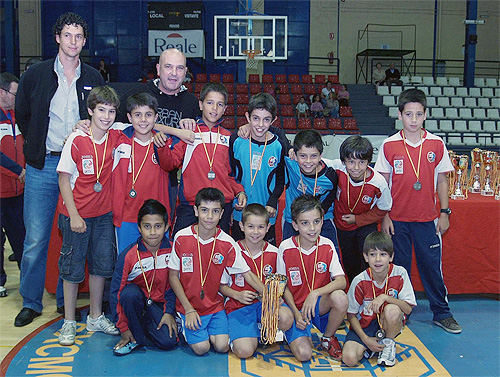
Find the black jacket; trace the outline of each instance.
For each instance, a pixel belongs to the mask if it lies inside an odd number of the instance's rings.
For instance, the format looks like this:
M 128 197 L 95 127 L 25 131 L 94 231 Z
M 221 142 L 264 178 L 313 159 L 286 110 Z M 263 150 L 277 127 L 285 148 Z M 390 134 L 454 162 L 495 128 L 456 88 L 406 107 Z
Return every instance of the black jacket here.
M 58 79 L 54 69 L 55 58 L 34 65 L 22 75 L 17 92 L 15 108 L 16 120 L 19 128 L 25 139 L 23 151 L 27 163 L 38 169 L 42 169 L 45 161 L 46 147 L 46 140 L 49 124 L 49 111 L 50 103 L 58 87 Z M 88 116 L 86 102 L 91 89 L 96 86 L 104 85 L 103 77 L 97 70 L 88 65 L 81 62 L 81 74 L 76 83 L 77 97 L 78 97 L 80 118 L 85 120 Z

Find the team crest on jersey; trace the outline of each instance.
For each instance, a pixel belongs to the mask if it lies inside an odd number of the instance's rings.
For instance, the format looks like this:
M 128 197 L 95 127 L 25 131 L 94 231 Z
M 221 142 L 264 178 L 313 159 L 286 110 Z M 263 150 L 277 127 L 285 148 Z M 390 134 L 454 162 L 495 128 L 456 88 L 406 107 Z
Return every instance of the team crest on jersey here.
M 387 294 L 391 297 L 398 298 L 399 293 L 398 290 L 394 289 L 395 288 L 390 288 L 389 290 L 388 288 Z
M 183 256 L 182 259 L 182 270 L 183 274 L 185 272 L 190 273 L 188 272 L 193 272 L 193 257 L 191 256 Z
M 264 275 L 268 275 L 273 273 L 273 269 L 271 265 L 267 264 L 263 267 L 263 273 Z
M 373 315 L 373 311 L 370 309 L 368 309 L 370 302 L 371 304 L 372 299 L 370 298 L 364 298 L 363 303 L 363 314 L 367 316 L 369 316 Z
M 435 162 L 436 155 L 435 154 L 433 151 L 429 151 L 427 154 L 427 159 L 429 163 L 431 163 Z
M 399 160 L 394 160 L 394 174 L 403 174 L 404 171 L 403 166 L 403 159 L 397 159 Z
M 170 254 L 165 254 L 165 262 L 168 267 L 168 263 L 170 258 Z
M 303 183 L 302 179 L 301 181 L 298 182 L 297 190 L 301 191 L 299 192 L 304 192 L 308 193 L 308 188 L 307 184 Z M 320 195 L 323 190 L 322 190 L 321 186 L 317 185 L 315 188 L 315 192 L 312 194 L 315 196 Z M 314 190 L 314 187 L 313 188 Z
M 363 204 L 370 204 L 372 202 L 373 198 L 368 195 L 364 195 L 361 200 Z
M 212 260 L 214 264 L 218 265 L 222 264 L 223 260 L 224 260 L 224 256 L 223 255 L 219 253 L 215 253 L 212 259 Z
M 227 145 L 229 143 L 229 139 L 228 136 L 224 135 L 220 135 L 220 142 L 225 145 Z
M 290 281 L 292 286 L 298 286 L 302 284 L 302 282 L 301 275 L 299 270 L 292 270 L 294 271 L 290 271 Z
M 83 174 L 86 175 L 93 175 L 95 174 L 94 169 L 93 155 L 86 155 L 86 156 L 82 156 L 82 166 Z
M 319 273 L 325 273 L 327 270 L 327 264 L 324 262 L 318 262 L 316 265 L 316 271 Z
M 243 275 L 241 274 L 236 274 L 235 277 L 235 285 L 240 286 L 238 287 L 243 287 L 245 285 L 245 281 Z
M 275 156 L 271 156 L 268 160 L 268 166 L 271 168 L 275 167 L 277 164 L 277 158 Z
M 158 165 L 157 158 L 156 160 L 156 155 L 157 154 L 153 153 L 151 159 L 152 157 L 152 163 L 156 165 Z

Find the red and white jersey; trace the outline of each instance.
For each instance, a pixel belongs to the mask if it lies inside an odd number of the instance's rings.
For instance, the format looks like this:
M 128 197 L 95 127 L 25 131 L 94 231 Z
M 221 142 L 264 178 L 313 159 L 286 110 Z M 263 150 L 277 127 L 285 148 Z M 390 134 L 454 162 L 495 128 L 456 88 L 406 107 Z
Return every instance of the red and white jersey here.
M 375 289 L 375 297 L 385 293 L 385 281 L 380 285 L 371 279 L 367 269 L 355 277 L 348 291 L 348 313 L 355 314 L 360 322 L 362 328 L 366 328 L 373 320 L 377 320 L 377 315 L 373 311 L 368 309 L 368 305 L 374 300 L 373 289 Z M 407 272 L 405 268 L 391 263 L 389 266 L 387 286 L 387 295 L 404 301 L 413 306 L 417 305 L 413 289 Z M 385 307 L 386 303 L 382 306 Z
M 190 303 L 200 316 L 216 313 L 224 309 L 223 297 L 219 293 L 219 288 L 224 272 L 230 275 L 249 271 L 249 267 L 241 255 L 240 249 L 233 239 L 219 228 L 217 228 L 215 240 L 216 244 L 212 255 L 214 236 L 207 240 L 199 240 L 203 278 L 207 277 L 203 285 L 204 299 L 200 295 L 202 290 L 199 253 L 198 248 L 197 236 L 194 225 L 181 230 L 176 234 L 168 267 L 172 273 L 179 272 L 181 284 Z M 177 298 L 176 310 L 185 315 L 185 310 Z
M 109 130 L 101 140 L 95 140 L 95 150 L 91 136 L 79 130 L 71 134 L 65 142 L 57 169 L 57 173 L 66 173 L 71 175 L 70 181 L 75 204 L 79 214 L 83 218 L 88 218 L 100 216 L 112 210 L 111 183 L 111 177 L 113 161 L 113 150 L 121 134 L 121 131 L 115 130 Z M 58 210 L 66 216 L 69 216 L 61 195 L 59 199 Z M 101 192 L 94 192 L 94 185 L 97 181 L 97 172 L 100 171 L 99 182 L 102 186 Z M 106 138 L 108 139 L 106 151 L 105 153 Z M 98 159 L 94 151 L 97 150 Z
M 112 182 L 113 202 L 113 221 L 115 226 L 120 227 L 122 222 L 127 222 L 136 223 L 139 210 L 146 199 L 156 199 L 166 207 L 168 214 L 168 218 L 170 218 L 169 190 L 169 173 L 160 168 L 157 160 L 153 143 L 141 141 L 128 134 L 128 128 L 120 137 L 114 153 L 113 176 Z M 133 177 L 134 173 L 137 178 L 134 187 L 137 196 L 133 198 L 129 195 L 132 188 Z M 134 143 L 134 166 L 132 166 L 132 140 Z
M 239 248 L 240 247 L 242 256 L 252 272 L 257 276 L 260 277 L 264 284 L 266 275 L 276 273 L 276 265 L 278 253 L 278 249 L 274 246 L 267 242 L 264 243 L 263 251 L 254 256 L 253 258 L 245 248 L 241 239 L 238 243 Z M 230 287 L 236 291 L 255 291 L 255 289 L 246 282 L 242 274 L 239 273 L 234 275 L 224 275 L 222 283 L 227 283 Z M 245 305 L 234 299 L 228 298 L 225 304 L 225 309 L 227 314 L 235 310 L 239 309 Z M 253 303 L 258 301 L 256 298 Z
M 420 191 L 415 190 L 413 186 L 417 179 L 405 148 L 405 143 L 401 132 L 391 136 L 383 141 L 375 167 L 378 172 L 390 174 L 389 185 L 393 200 L 393 204 L 390 214 L 391 220 L 410 222 L 425 222 L 432 221 L 437 218 L 436 201 L 437 178 L 439 173 L 445 173 L 453 170 L 446 146 L 441 138 L 423 130 L 422 145 L 419 180 L 422 186 Z M 418 169 L 419 152 L 421 143 L 413 144 L 407 140 L 406 146 L 414 165 L 415 169 Z
M 334 222 L 337 228 L 345 231 L 349 231 L 357 229 L 357 224 L 348 224 L 341 220 L 342 215 L 351 213 L 349 206 L 353 209 L 353 215 L 359 215 L 368 211 L 376 206 L 383 211 L 389 211 L 392 206 L 392 197 L 387 183 L 384 177 L 369 166 L 367 171 L 371 174 L 366 180 L 363 187 L 363 181 L 359 182 L 355 182 L 350 179 L 344 164 L 338 159 L 332 161 L 332 166 L 335 170 L 338 176 L 338 184 L 336 198 L 334 208 Z M 349 202 L 348 199 L 348 194 L 347 190 L 349 190 Z
M 182 166 L 182 174 L 179 189 L 179 201 L 182 203 L 188 203 L 194 205 L 196 195 L 200 189 L 207 187 L 213 187 L 217 188 L 223 192 L 226 203 L 232 202 L 235 196 L 244 189 L 242 185 L 236 182 L 230 166 L 229 157 L 229 146 L 230 132 L 219 125 L 214 125 L 211 130 L 199 118 L 195 132 L 195 141 L 191 146 L 181 141 L 173 144 L 171 148 L 166 147 L 158 149 L 159 162 L 163 169 L 170 171 L 175 168 Z M 215 175 L 215 179 L 211 180 L 207 177 L 210 171 L 209 160 L 213 160 L 212 170 Z
M 288 276 L 288 285 L 298 309 L 301 310 L 302 306 L 310 291 L 325 286 L 338 276 L 343 276 L 344 272 L 339 261 L 338 256 L 332 241 L 322 236 L 319 237 L 318 243 L 308 250 L 300 249 L 297 242 L 297 235 L 285 240 L 280 244 L 277 262 L 277 273 Z M 299 253 L 303 254 L 301 258 Z

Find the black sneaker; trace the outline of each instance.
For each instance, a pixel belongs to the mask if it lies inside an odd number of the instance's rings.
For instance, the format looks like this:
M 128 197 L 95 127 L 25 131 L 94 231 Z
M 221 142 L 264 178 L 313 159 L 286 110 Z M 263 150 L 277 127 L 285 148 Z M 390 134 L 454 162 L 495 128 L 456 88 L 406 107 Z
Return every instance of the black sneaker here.
M 446 318 L 438 321 L 433 321 L 434 324 L 442 328 L 446 331 L 454 334 L 458 334 L 462 332 L 462 329 L 455 319 L 454 319 L 453 316 Z
M 80 312 L 77 307 L 76 309 L 75 307 L 75 320 L 76 322 L 80 322 L 82 319 L 81 313 Z M 64 306 L 61 306 L 56 308 L 57 313 L 58 313 L 64 316 Z

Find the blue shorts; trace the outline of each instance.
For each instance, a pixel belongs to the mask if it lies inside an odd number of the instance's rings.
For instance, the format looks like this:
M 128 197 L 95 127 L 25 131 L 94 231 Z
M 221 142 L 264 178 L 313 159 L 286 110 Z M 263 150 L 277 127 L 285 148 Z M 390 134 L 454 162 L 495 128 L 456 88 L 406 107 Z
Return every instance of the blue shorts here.
M 194 344 L 209 340 L 209 336 L 213 335 L 217 335 L 228 334 L 228 323 L 226 314 L 224 310 L 222 310 L 216 313 L 202 316 L 200 316 L 202 324 L 198 330 L 191 330 L 185 327 L 185 315 L 178 313 L 181 318 L 184 338 L 188 344 Z
M 229 337 L 231 342 L 237 339 L 249 337 L 250 338 L 260 338 L 260 330 L 258 325 L 261 321 L 262 303 L 259 301 L 253 304 L 245 306 L 228 314 L 227 315 L 229 330 Z
M 114 269 L 117 254 L 116 250 L 115 235 L 111 211 L 103 215 L 96 217 L 84 219 L 87 227 L 86 231 L 83 233 L 72 232 L 70 224 L 70 218 L 60 214 L 58 220 L 58 228 L 61 230 L 63 239 L 60 257 L 58 264 L 60 277 L 64 280 L 73 283 L 79 283 L 85 280 L 85 263 L 88 262 L 88 268 L 89 274 L 106 278 L 112 277 Z
M 299 337 L 311 337 L 311 329 L 313 324 L 320 332 L 324 332 L 328 323 L 329 312 L 323 315 L 319 315 L 320 312 L 319 307 L 321 296 L 319 296 L 315 307 L 315 311 L 316 315 L 312 319 L 312 324 L 307 325 L 307 327 L 303 330 L 298 329 L 296 326 L 296 322 L 294 321 L 290 329 L 285 332 L 286 339 L 289 344 Z

